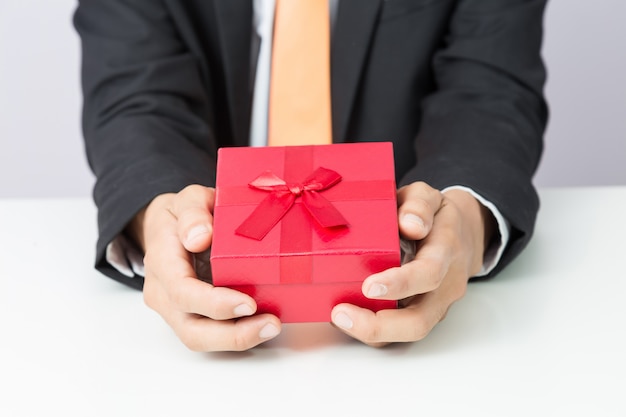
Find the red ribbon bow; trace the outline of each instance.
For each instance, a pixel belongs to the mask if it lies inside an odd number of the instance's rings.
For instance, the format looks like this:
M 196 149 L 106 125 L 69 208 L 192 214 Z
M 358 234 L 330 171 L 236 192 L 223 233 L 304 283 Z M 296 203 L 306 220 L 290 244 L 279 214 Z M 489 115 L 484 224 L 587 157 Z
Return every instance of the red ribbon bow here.
M 294 204 L 297 197 L 301 197 L 303 204 L 314 219 L 324 228 L 328 228 L 348 225 L 347 221 L 335 207 L 325 198 L 318 193 L 335 185 L 343 178 L 336 172 L 319 166 L 303 183 L 288 184 L 270 171 L 266 171 L 249 183 L 250 187 L 271 192 L 241 224 L 236 230 L 236 234 L 259 240 L 263 239 L 272 228 L 278 223 Z

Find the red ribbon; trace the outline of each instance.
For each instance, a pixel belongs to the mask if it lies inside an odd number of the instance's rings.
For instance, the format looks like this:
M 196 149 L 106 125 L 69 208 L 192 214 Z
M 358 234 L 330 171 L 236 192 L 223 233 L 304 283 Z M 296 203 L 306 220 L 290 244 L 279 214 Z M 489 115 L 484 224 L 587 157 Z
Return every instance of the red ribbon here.
M 281 220 L 294 204 L 298 197 L 302 197 L 302 203 L 314 219 L 324 228 L 347 226 L 347 222 L 338 210 L 325 198 L 319 192 L 332 187 L 341 181 L 342 177 L 335 171 L 321 167 L 319 167 L 301 183 L 288 184 L 270 171 L 265 171 L 249 184 L 250 187 L 271 192 L 243 222 L 236 230 L 236 234 L 258 240 L 262 240 L 273 227 Z

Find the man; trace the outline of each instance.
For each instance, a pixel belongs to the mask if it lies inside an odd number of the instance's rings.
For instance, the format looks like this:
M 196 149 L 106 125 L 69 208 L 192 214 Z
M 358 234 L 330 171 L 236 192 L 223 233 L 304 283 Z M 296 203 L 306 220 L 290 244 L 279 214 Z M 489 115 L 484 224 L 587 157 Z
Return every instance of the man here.
M 539 203 L 531 179 L 540 158 L 547 111 L 542 92 L 545 73 L 540 54 L 544 0 L 330 0 L 331 47 L 332 141 L 390 141 L 394 142 L 401 237 L 416 243 L 417 253 L 402 266 L 368 277 L 362 287 L 367 297 L 399 300 L 402 308 L 375 313 L 346 303 L 334 307 L 332 323 L 353 337 L 371 345 L 422 339 L 445 315 L 451 304 L 463 296 L 470 278 L 499 272 L 524 248 L 531 236 Z M 258 73 L 269 64 L 260 61 L 259 47 L 264 43 L 262 26 L 272 19 L 273 2 L 260 0 L 82 0 L 74 19 L 83 44 L 84 133 L 88 158 L 97 179 L 94 196 L 99 209 L 99 233 L 96 266 L 107 275 L 143 291 L 146 303 L 160 314 L 189 348 L 200 351 L 248 349 L 279 334 L 281 324 L 274 315 L 255 314 L 256 304 L 249 296 L 226 288 L 217 288 L 196 278 L 193 256 L 210 248 L 217 147 L 250 145 L 256 131 L 249 122 L 260 114 L 252 104 L 264 83 Z

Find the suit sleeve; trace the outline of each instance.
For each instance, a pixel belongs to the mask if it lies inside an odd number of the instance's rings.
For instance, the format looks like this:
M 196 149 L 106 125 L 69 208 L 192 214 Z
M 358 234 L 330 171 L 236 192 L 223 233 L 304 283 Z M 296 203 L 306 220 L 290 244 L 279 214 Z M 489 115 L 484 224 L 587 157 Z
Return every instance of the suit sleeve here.
M 83 130 L 88 161 L 96 177 L 94 199 L 97 206 L 99 235 L 96 251 L 96 267 L 106 275 L 137 288 L 142 288 L 143 278 L 127 278 L 105 261 L 106 247 L 125 227 L 137 212 L 159 194 L 178 191 L 192 183 L 214 186 L 216 147 L 211 118 L 212 108 L 195 57 L 185 48 L 165 7 L 159 0 L 81 0 L 74 15 L 74 23 L 82 42 Z
M 491 275 L 501 270 L 526 246 L 533 233 L 539 202 L 532 178 L 537 168 L 543 148 L 543 134 L 547 120 L 547 107 L 542 92 L 545 79 L 545 69 L 540 55 L 545 0 L 463 0 L 457 2 L 445 40 L 440 50 L 434 55 L 433 68 L 437 90 L 424 101 L 422 123 L 416 143 L 418 162 L 401 181 L 403 185 L 420 179 L 440 189 L 455 185 L 467 186 L 494 204 L 509 222 L 511 227 L 510 240 L 501 260 Z

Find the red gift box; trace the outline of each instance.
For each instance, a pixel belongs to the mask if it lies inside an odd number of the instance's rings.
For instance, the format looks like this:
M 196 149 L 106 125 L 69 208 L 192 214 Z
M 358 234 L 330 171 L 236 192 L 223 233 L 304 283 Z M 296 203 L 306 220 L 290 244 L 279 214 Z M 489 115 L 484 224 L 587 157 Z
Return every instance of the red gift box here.
M 257 301 L 258 313 L 268 312 L 278 316 L 282 322 L 330 322 L 330 312 L 336 304 L 347 302 L 375 311 L 397 307 L 393 300 L 371 300 L 362 295 L 361 284 L 367 276 L 400 264 L 396 193 L 392 144 L 385 142 L 283 147 L 243 148 L 220 148 L 218 154 L 216 193 L 211 261 L 213 285 L 233 288 L 250 295 Z

